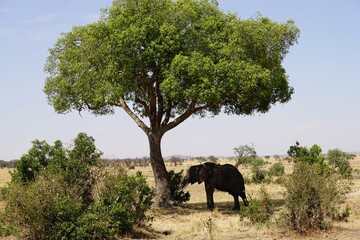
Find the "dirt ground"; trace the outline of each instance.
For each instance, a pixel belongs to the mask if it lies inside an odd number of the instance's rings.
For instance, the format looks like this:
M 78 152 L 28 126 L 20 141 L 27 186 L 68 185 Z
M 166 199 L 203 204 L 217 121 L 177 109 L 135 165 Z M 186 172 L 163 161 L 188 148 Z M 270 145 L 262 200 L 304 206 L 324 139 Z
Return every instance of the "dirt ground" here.
M 214 198 L 216 209 L 211 212 L 206 210 L 206 199 L 204 185 L 200 184 L 189 185 L 186 189 L 191 195 L 190 201 L 182 206 L 167 209 L 153 208 L 149 213 L 154 219 L 147 229 L 136 229 L 136 238 L 177 239 L 253 239 L 263 240 L 270 239 L 276 240 L 281 239 L 309 240 L 322 239 L 360 239 L 360 154 L 355 159 L 351 160 L 351 164 L 354 169 L 354 184 L 351 192 L 347 197 L 344 206 L 347 204 L 351 207 L 351 213 L 347 222 L 335 222 L 331 230 L 314 232 L 307 236 L 302 236 L 284 228 L 275 223 L 276 217 L 282 207 L 284 202 L 283 195 L 285 189 L 279 185 L 275 184 L 265 184 L 265 188 L 276 207 L 275 217 L 271 223 L 264 225 L 254 225 L 247 220 L 241 221 L 238 213 L 231 210 L 233 203 L 233 199 L 231 195 L 223 192 L 215 191 Z M 150 184 L 154 185 L 154 178 L 150 167 L 136 167 L 130 172 L 142 171 L 147 178 Z M 176 166 L 167 165 L 167 169 L 176 171 L 185 170 L 199 163 L 192 161 L 185 161 L 184 164 Z M 248 198 L 257 196 L 260 188 L 260 184 L 248 184 L 246 187 Z M 5 185 L 10 179 L 9 169 L 0 169 L 0 187 Z M 286 173 L 292 172 L 292 164 L 286 161 L 282 161 L 285 166 Z M 250 170 L 239 167 L 240 171 L 246 176 L 250 174 Z M 277 160 L 270 160 L 269 166 Z M 228 160 L 221 160 L 220 163 L 224 164 Z M 5 239 L 7 240 L 14 239 L 12 236 Z

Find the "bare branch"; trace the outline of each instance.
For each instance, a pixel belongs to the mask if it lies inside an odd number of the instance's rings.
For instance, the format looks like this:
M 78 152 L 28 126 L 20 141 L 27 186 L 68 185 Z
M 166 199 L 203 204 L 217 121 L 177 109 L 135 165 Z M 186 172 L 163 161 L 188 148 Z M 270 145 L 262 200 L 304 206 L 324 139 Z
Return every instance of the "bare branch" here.
M 148 126 L 130 109 L 123 98 L 120 98 L 119 101 L 120 105 L 125 111 L 136 123 L 146 134 L 149 134 L 150 130 Z
M 174 103 L 172 103 L 171 101 L 166 105 L 168 105 L 166 109 L 162 111 L 166 112 L 165 113 L 165 117 L 161 124 L 161 126 L 166 126 L 170 120 L 171 116 L 171 112 L 174 107 L 178 104 L 178 102 Z
M 191 116 L 193 114 L 201 111 L 207 108 L 209 106 L 206 104 L 196 107 L 196 105 L 195 101 L 190 104 L 188 109 L 181 115 L 175 119 L 171 122 L 166 125 L 162 128 L 163 133 L 164 133 L 174 128 Z
M 158 110 L 157 115 L 157 124 L 160 125 L 164 114 L 164 100 L 162 95 L 160 91 L 160 86 L 158 85 L 160 85 L 157 81 L 156 88 L 156 93 L 158 101 L 157 103 L 158 107 L 157 105 Z

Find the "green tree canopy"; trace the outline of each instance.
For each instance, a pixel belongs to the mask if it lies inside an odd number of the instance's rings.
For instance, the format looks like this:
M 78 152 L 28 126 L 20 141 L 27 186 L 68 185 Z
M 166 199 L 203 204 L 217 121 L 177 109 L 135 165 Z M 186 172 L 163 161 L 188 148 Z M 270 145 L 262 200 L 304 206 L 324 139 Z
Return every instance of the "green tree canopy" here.
M 49 102 L 59 114 L 73 111 L 88 111 L 97 115 L 112 114 L 118 106 L 125 110 L 149 138 L 151 163 L 154 171 L 159 199 L 169 199 L 168 181 L 161 153 L 160 143 L 164 133 L 177 126 L 192 115 L 216 115 L 221 112 L 238 115 L 249 115 L 255 112 L 265 113 L 277 102 L 284 103 L 290 100 L 293 90 L 289 83 L 285 70 L 281 64 L 291 45 L 295 44 L 299 35 L 299 30 L 290 19 L 285 23 L 278 23 L 261 16 L 246 20 L 241 19 L 234 14 L 225 13 L 219 9 L 216 1 L 202 0 L 124 0 L 113 2 L 112 6 L 104 10 L 99 21 L 83 26 L 77 26 L 59 38 L 50 52 L 45 68 L 48 75 L 44 90 Z M 143 120 L 148 119 L 148 123 Z

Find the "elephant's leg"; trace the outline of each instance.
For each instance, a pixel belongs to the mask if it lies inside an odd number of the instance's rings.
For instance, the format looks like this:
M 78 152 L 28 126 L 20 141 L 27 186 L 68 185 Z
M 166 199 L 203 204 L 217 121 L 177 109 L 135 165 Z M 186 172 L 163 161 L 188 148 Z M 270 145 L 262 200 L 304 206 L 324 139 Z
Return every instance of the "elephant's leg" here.
M 234 199 L 234 205 L 233 210 L 240 210 L 240 206 L 238 196 L 237 194 L 232 194 L 232 195 Z
M 248 201 L 246 197 L 245 191 L 244 191 L 240 193 L 240 197 L 241 197 L 245 206 L 248 206 Z
M 214 188 L 211 184 L 206 184 L 205 182 L 205 187 L 207 199 L 207 207 L 208 209 L 213 210 L 214 208 L 214 202 L 213 198 Z

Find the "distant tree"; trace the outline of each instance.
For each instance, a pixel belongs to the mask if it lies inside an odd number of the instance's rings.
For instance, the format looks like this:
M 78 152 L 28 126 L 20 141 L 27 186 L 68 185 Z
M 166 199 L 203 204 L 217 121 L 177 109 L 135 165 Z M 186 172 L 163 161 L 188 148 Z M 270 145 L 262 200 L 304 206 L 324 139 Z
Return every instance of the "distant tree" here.
M 351 155 L 348 154 L 338 149 L 331 149 L 333 150 L 329 150 L 326 156 L 326 159 L 334 171 L 338 171 L 341 175 L 345 177 L 349 177 L 351 176 L 352 168 L 349 161 L 351 159 Z
M 201 157 L 199 157 L 194 158 L 200 162 L 198 163 L 203 163 L 207 161 L 207 158 L 205 157 L 199 156 Z
M 325 174 L 329 172 L 330 168 L 325 159 L 324 155 L 322 154 L 322 150 L 320 146 L 315 144 L 316 145 L 314 145 L 308 149 L 308 148 L 304 146 L 300 146 L 299 142 L 296 142 L 296 144 L 290 147 L 287 153 L 292 159 L 296 162 L 300 161 L 305 162 L 311 165 L 315 165 L 320 174 Z
M 0 160 L 0 168 L 3 168 L 7 166 L 6 162 L 4 160 Z
M 182 159 L 180 157 L 172 156 L 169 160 L 170 163 L 175 165 L 176 166 L 182 162 Z
M 212 156 L 207 157 L 207 159 L 209 162 L 216 163 L 218 162 L 218 158 L 214 156 L 210 155 Z
M 234 148 L 234 150 L 236 162 L 235 166 L 237 167 L 241 165 L 242 164 L 246 168 L 248 164 L 249 164 L 257 158 L 257 154 L 254 146 L 252 145 L 241 145 L 238 147 Z
M 67 113 L 71 111 L 88 111 L 96 115 L 114 114 L 116 108 L 122 108 L 146 134 L 149 142 L 151 163 L 155 179 L 157 194 L 156 205 L 166 205 L 171 198 L 169 187 L 169 181 L 161 150 L 161 140 L 165 133 L 179 125 L 191 116 L 196 115 L 201 117 L 218 115 L 222 110 L 227 114 L 244 115 L 251 115 L 256 112 L 265 113 L 275 104 L 288 102 L 294 92 L 288 81 L 282 62 L 291 46 L 296 43 L 300 31 L 291 20 L 281 24 L 260 16 L 252 19 L 242 20 L 234 14 L 225 13 L 219 9 L 216 1 L 212 0 L 123 0 L 113 2 L 112 6 L 104 11 L 99 21 L 83 26 L 78 26 L 61 36 L 51 50 L 44 70 L 50 75 L 46 79 L 44 91 L 49 101 L 57 113 Z

